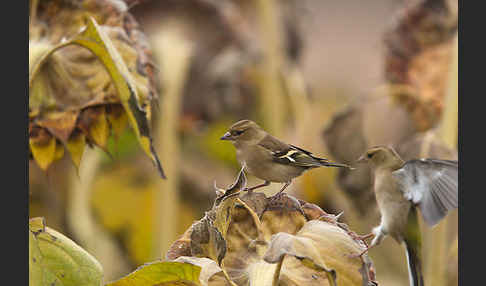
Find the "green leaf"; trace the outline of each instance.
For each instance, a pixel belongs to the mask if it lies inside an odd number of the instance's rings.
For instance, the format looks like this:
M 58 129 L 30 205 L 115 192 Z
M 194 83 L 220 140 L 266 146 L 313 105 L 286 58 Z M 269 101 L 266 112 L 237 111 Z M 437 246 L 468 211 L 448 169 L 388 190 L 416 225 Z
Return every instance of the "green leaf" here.
M 187 263 L 177 262 L 153 262 L 144 265 L 128 275 L 114 282 L 106 284 L 106 286 L 168 286 L 172 285 L 176 286 L 188 285 L 186 286 L 201 285 L 199 279 L 201 267 Z
M 34 218 L 29 220 L 29 286 L 68 286 L 73 285 L 98 286 L 102 285 L 103 270 L 98 261 L 78 245 L 65 236 L 58 232 L 45 226 L 45 222 L 43 218 Z

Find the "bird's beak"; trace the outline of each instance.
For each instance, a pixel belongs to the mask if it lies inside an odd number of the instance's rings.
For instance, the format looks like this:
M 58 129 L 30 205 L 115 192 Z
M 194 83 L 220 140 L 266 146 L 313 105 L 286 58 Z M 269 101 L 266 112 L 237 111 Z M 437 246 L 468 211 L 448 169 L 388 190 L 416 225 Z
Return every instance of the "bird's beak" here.
M 367 159 L 366 154 L 363 154 L 363 155 L 359 157 L 357 161 L 354 163 L 364 163 L 368 161 L 368 157 Z
M 230 132 L 226 132 L 220 139 L 221 140 L 232 140 L 231 134 Z

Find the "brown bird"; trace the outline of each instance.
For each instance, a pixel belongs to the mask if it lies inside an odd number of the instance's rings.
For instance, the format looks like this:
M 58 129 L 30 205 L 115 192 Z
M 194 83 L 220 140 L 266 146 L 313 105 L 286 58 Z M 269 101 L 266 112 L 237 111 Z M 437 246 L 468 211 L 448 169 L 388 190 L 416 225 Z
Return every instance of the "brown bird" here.
M 409 273 L 410 286 L 423 286 L 423 279 L 421 263 L 421 236 L 416 208 L 418 207 L 426 223 L 430 226 L 437 224 L 449 211 L 458 207 L 458 161 L 431 159 L 417 159 L 404 162 L 392 147 L 377 146 L 370 149 L 358 159 L 358 162 L 369 162 L 374 172 L 374 190 L 377 202 L 381 215 L 381 222 L 379 226 L 374 228 L 372 232 L 368 237 L 375 236 L 370 245 L 361 255 L 374 246 L 379 244 L 389 233 L 397 242 L 405 244 Z
M 264 131 L 259 125 L 250 120 L 242 120 L 233 124 L 225 134 L 219 139 L 231 141 L 235 147 L 237 159 L 247 172 L 265 181 L 264 183 L 247 189 L 249 191 L 269 185 L 272 181 L 285 184 L 277 194 L 281 194 L 290 184 L 293 179 L 301 175 L 304 171 L 319 167 L 339 167 L 352 168 L 345 164 L 335 163 L 323 158 L 316 157 L 310 152 L 296 146 L 289 144 L 283 142 Z

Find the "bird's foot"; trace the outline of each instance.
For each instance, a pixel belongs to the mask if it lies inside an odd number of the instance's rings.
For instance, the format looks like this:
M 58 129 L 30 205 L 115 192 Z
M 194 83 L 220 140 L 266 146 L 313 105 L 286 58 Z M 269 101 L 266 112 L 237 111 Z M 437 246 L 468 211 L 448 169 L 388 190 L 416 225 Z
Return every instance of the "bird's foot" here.
M 362 241 L 367 245 L 367 244 L 366 240 L 369 239 L 374 238 L 376 235 L 373 233 L 368 233 L 370 234 L 361 235 L 357 235 L 356 238 Z
M 286 182 L 288 183 L 285 183 L 283 187 L 274 195 L 271 198 L 271 202 L 279 199 L 283 196 L 284 192 L 283 191 L 289 186 L 291 182 Z
M 366 240 L 369 239 L 376 237 L 374 233 L 371 233 L 363 235 L 359 235 L 354 233 L 353 236 L 354 239 L 357 240 L 361 240 L 366 246 L 367 248 L 368 246 L 368 244 Z
M 274 195 L 270 197 L 270 202 L 276 201 L 280 200 L 285 193 L 281 191 L 278 192 Z
M 381 226 L 380 226 L 376 228 L 370 233 L 365 235 L 358 236 L 358 238 L 362 240 L 365 244 L 366 245 L 366 249 L 360 253 L 358 254 L 353 254 L 349 255 L 350 258 L 354 258 L 361 257 L 366 253 L 372 248 L 377 245 L 380 244 L 384 237 L 384 235 L 381 230 L 382 230 Z M 373 239 L 370 245 L 367 244 L 365 240 L 373 237 Z
M 370 246 L 368 247 L 363 251 L 361 253 L 353 254 L 349 254 L 348 257 L 351 258 L 358 258 L 358 257 L 360 258 L 370 250 L 373 246 Z

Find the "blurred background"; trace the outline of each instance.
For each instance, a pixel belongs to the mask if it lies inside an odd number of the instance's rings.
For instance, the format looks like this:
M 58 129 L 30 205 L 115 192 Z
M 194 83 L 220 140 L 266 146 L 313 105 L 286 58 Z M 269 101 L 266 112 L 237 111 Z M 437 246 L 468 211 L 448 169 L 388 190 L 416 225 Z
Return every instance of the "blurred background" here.
M 116 140 L 110 138 L 111 156 L 99 148 L 85 149 L 78 173 L 68 155 L 55 162 L 45 172 L 31 159 L 29 167 L 30 217 L 44 216 L 49 226 L 67 235 L 96 257 L 103 264 L 106 282 L 124 275 L 144 263 L 164 257 L 169 246 L 196 220 L 200 219 L 215 199 L 214 183 L 223 188 L 232 183 L 239 169 L 233 146 L 219 139 L 236 120 L 253 119 L 271 133 L 285 141 L 312 151 L 316 155 L 351 164 L 371 145 L 391 145 L 406 159 L 424 157 L 457 159 L 457 1 L 349 0 L 345 1 L 287 0 L 222 1 L 202 0 L 127 0 L 115 2 L 133 16 L 148 41 L 158 99 L 153 100 L 152 129 L 153 142 L 169 180 L 161 180 L 156 169 L 141 149 L 132 130 L 127 127 Z M 379 214 L 374 200 L 370 171 L 365 165 L 352 172 L 325 168 L 313 170 L 294 181 L 287 192 L 301 199 L 317 204 L 330 214 L 344 212 L 341 220 L 357 233 L 366 234 L 379 223 Z M 457 210 L 433 229 L 423 228 L 425 238 L 423 251 L 426 285 L 457 285 Z M 404 249 L 389 237 L 381 246 L 370 251 L 380 285 L 409 285 Z M 273 184 L 263 190 L 269 196 L 282 186 Z M 250 175 L 250 185 L 261 183 Z

